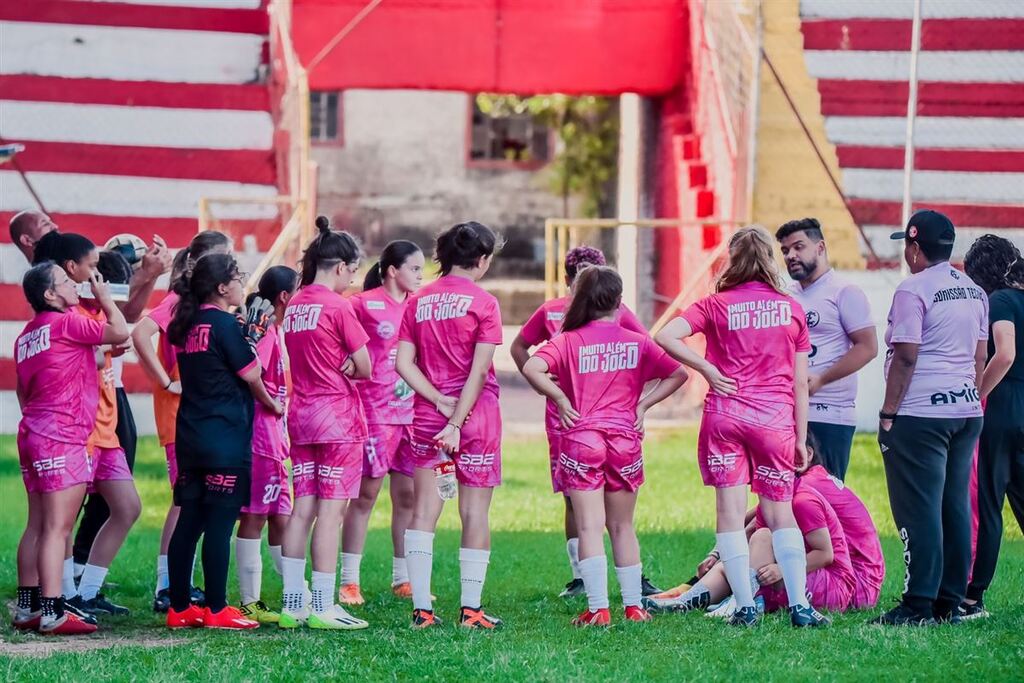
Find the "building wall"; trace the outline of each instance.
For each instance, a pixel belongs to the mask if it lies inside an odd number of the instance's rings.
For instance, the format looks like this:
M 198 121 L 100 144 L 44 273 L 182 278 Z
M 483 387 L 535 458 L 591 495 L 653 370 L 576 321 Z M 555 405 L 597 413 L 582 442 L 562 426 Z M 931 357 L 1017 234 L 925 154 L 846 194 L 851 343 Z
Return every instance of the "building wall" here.
M 471 95 L 466 93 L 395 90 L 350 90 L 342 93 L 342 144 L 314 146 L 313 158 L 319 165 L 319 210 L 375 247 L 399 237 L 419 240 L 425 247 L 434 234 L 456 222 L 473 218 L 505 234 L 509 242 L 504 258 L 495 263 L 496 274 L 542 276 L 543 219 L 562 214 L 562 200 L 549 190 L 548 174 L 541 170 L 483 167 L 468 161 Z

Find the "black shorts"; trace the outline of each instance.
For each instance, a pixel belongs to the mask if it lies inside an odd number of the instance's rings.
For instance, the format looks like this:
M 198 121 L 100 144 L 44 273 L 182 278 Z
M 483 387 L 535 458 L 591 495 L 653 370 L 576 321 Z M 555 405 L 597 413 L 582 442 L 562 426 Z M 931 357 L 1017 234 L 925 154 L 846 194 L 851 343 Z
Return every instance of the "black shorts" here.
M 251 468 L 187 468 L 180 471 L 174 487 L 173 496 L 175 505 L 180 506 L 184 503 L 195 502 L 232 507 L 236 506 L 241 507 L 249 503 L 251 484 Z

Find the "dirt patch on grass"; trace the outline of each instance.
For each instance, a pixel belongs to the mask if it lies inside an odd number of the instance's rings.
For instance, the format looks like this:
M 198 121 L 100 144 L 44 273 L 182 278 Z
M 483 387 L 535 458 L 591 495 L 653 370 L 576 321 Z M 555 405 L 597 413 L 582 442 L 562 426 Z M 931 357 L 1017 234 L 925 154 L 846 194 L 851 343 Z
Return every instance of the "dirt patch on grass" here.
M 26 636 L 24 641 L 14 643 L 0 640 L 0 656 L 16 656 L 44 658 L 56 654 L 74 653 L 128 646 L 148 648 L 173 646 L 186 643 L 186 638 L 158 638 L 154 637 L 140 638 L 116 637 L 97 635 L 99 636 L 64 637 Z

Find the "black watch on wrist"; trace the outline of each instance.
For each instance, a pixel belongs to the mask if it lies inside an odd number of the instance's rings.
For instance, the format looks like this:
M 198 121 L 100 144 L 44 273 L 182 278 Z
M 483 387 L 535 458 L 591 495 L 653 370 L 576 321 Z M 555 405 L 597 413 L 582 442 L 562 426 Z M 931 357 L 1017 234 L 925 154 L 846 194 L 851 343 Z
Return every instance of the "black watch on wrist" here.
M 886 413 L 880 410 L 878 415 L 881 420 L 893 420 L 897 417 L 897 413 Z

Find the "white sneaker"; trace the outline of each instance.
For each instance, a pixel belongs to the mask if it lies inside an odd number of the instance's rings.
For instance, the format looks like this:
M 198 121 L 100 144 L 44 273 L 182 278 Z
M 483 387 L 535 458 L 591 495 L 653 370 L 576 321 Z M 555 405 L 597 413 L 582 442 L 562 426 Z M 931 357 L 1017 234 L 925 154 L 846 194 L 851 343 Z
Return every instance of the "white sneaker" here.
M 736 610 L 737 606 L 735 598 L 731 596 L 715 606 L 706 613 L 706 616 L 710 617 L 728 619 Z
M 340 606 L 335 604 L 328 610 L 322 613 L 311 613 L 306 622 L 308 627 L 312 629 L 335 630 L 360 630 L 369 627 L 368 622 L 352 615 Z

